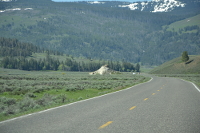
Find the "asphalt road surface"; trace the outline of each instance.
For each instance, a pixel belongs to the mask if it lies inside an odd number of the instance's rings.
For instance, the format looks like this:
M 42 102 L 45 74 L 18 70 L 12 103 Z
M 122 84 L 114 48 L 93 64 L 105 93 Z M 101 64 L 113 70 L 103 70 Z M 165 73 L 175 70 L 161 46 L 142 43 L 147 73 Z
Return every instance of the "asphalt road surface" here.
M 179 79 L 171 78 L 163 78 L 155 77 L 149 82 L 145 83 L 129 88 L 125 90 L 95 98 L 74 103 L 36 113 L 31 114 L 1 122 L 0 123 L 0 133 L 200 133 L 200 91 L 193 84 Z

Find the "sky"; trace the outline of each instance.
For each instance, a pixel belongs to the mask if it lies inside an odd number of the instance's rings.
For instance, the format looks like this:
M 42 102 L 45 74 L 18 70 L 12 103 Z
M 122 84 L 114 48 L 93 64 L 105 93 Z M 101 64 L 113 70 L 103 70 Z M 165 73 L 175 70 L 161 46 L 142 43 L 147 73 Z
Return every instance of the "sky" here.
M 80 1 L 119 1 L 132 2 L 145 1 L 152 1 L 150 0 L 53 0 L 51 1 L 58 2 L 67 2 Z

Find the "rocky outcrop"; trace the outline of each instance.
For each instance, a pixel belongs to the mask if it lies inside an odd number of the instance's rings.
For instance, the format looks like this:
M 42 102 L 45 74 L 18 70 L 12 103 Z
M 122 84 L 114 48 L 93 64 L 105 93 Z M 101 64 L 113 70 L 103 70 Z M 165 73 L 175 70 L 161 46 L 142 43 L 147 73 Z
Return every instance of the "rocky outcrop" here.
M 107 74 L 120 73 L 118 72 L 113 70 L 108 67 L 108 65 L 105 65 L 103 66 L 99 69 L 97 71 L 91 72 L 90 71 L 89 75 L 94 75 L 98 74 L 102 75 Z

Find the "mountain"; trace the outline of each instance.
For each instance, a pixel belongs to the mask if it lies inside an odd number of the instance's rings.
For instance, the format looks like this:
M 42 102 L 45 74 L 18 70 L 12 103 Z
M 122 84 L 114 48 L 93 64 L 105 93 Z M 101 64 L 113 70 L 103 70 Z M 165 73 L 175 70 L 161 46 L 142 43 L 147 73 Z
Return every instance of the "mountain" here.
M 192 8 L 193 8 L 192 10 L 199 10 L 200 4 L 200 0 L 159 0 L 145 1 L 145 0 L 142 2 L 129 2 L 111 1 L 97 1 L 81 2 L 79 3 L 92 4 L 98 6 L 102 6 L 116 8 L 124 8 L 130 10 L 140 11 L 151 12 L 170 12 L 184 9 L 185 10 L 189 10 Z
M 194 8 L 191 10 L 199 10 L 200 4 L 200 0 L 159 0 L 145 1 L 145 0 L 142 2 L 131 2 L 113 1 L 86 1 L 75 2 L 78 3 L 92 5 L 104 7 L 119 8 L 125 8 L 131 10 L 143 11 L 150 12 L 167 12 L 176 11 L 182 9 L 187 9 Z M 0 0 L 0 2 L 15 2 L 18 0 Z
M 131 10 L 149 11 L 150 12 L 168 12 L 174 10 L 176 8 L 182 7 L 182 8 L 186 6 L 186 3 L 181 2 L 176 0 L 151 0 L 153 1 L 145 2 L 140 2 L 134 3 L 127 5 L 122 5 L 118 7 L 127 7 Z
M 11 2 L 15 0 L 13 0 L 0 0 L 0 2 Z
M 155 12 L 135 10 L 131 10 L 127 8 L 123 8 L 119 7 L 123 2 L 75 2 L 53 2 L 50 0 L 16 0 L 18 1 L 4 2 L 0 2 L 0 37 L 12 38 L 16 38 L 21 41 L 28 42 L 41 47 L 59 51 L 72 56 L 84 58 L 100 59 L 118 61 L 126 61 L 134 63 L 140 62 L 144 65 L 158 65 L 179 56 L 184 50 L 191 54 L 200 54 L 200 34 L 199 25 L 193 24 L 184 26 L 179 29 L 169 29 L 171 24 L 200 14 L 199 9 L 190 7 L 195 7 L 199 4 L 197 0 L 192 0 L 189 2 L 185 0 L 182 0 L 181 3 L 186 3 L 185 7 L 179 7 L 169 12 Z

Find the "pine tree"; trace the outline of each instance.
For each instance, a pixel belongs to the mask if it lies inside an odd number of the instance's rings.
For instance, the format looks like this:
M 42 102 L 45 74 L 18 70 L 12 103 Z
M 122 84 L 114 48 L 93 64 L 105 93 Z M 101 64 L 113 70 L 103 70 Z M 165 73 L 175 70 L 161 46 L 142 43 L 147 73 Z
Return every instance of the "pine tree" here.
M 140 72 L 140 66 L 138 62 L 135 67 L 136 72 Z
M 182 61 L 185 62 L 189 60 L 189 57 L 187 51 L 184 51 L 182 54 Z

